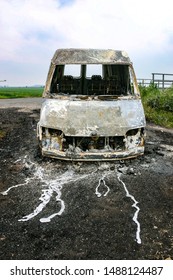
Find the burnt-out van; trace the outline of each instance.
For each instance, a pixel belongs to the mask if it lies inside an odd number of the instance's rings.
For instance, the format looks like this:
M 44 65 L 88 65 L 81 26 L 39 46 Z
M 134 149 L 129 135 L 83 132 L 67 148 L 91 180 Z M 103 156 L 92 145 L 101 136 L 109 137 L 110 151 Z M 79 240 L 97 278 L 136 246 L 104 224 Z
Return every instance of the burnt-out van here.
M 109 49 L 108 50 L 94 49 L 58 49 L 52 58 L 43 95 L 44 101 L 42 105 L 39 122 L 37 128 L 37 133 L 43 157 L 44 156 L 51 157 L 63 160 L 84 161 L 99 161 L 120 160 L 135 157 L 144 153 L 144 131 L 146 123 L 137 82 L 132 64 L 126 52 Z

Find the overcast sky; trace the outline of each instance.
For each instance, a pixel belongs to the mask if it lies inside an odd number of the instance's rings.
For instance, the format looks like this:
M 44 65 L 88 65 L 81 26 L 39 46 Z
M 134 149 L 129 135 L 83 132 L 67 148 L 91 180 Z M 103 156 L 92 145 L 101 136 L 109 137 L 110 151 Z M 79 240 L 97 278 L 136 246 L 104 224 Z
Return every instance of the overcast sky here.
M 26 86 L 40 84 L 45 84 L 47 74 L 50 61 L 56 49 L 61 48 L 109 48 L 127 51 L 134 65 L 136 74 L 138 78 L 150 78 L 152 72 L 156 72 L 173 73 L 173 23 L 172 0 L 64 0 L 0 0 L 0 80 L 7 79 L 6 83 L 1 83 L 0 85 L 17 86 Z

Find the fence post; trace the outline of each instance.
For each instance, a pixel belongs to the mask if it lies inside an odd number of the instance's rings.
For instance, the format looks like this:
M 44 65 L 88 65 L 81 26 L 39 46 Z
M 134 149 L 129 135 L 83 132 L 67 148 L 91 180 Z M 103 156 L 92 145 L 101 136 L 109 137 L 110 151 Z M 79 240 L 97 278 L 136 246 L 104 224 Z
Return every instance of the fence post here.
M 152 73 L 152 82 L 154 86 L 154 73 Z
M 165 74 L 162 74 L 162 90 L 164 90 L 164 78 Z

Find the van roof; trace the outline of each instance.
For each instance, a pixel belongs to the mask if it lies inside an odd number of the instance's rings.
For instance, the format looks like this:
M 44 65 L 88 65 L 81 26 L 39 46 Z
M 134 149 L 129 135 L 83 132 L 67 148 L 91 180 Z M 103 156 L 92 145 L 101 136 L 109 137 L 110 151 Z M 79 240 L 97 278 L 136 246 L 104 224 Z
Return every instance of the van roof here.
M 124 51 L 108 49 L 76 49 L 72 48 L 68 49 L 57 49 L 51 61 L 52 63 L 56 65 L 75 64 L 127 64 L 131 64 L 130 58 L 129 58 L 128 54 Z

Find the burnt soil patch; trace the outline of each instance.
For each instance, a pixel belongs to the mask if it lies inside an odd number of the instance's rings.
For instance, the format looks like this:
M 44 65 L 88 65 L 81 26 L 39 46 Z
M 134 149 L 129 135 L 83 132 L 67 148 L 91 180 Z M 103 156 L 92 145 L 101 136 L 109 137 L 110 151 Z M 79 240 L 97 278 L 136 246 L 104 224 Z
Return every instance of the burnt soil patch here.
M 39 117 L 39 110 L 12 109 L 0 109 L 0 206 L 1 210 L 0 227 L 0 259 L 7 259 L 108 259 L 162 259 L 173 258 L 173 229 L 172 225 L 173 213 L 173 150 L 172 133 L 161 129 L 156 130 L 151 127 L 147 129 L 147 134 L 145 155 L 136 159 L 111 163 L 66 163 L 51 159 L 42 158 L 39 152 L 36 136 L 36 127 Z M 138 225 L 133 219 L 137 209 L 133 205 L 132 197 L 127 195 L 125 187 L 137 202 L 138 212 Z M 49 195 L 50 200 L 42 210 L 38 211 L 38 207 L 43 201 L 39 200 Z M 43 219 L 60 212 L 49 221 L 43 223 Z M 36 213 L 31 217 L 27 216 L 31 213 Z M 4 192 L 12 187 L 4 196 Z M 96 190 L 99 191 L 100 196 L 97 196 Z M 21 221 L 26 215 L 28 219 Z M 140 236 L 140 243 L 136 236 Z

